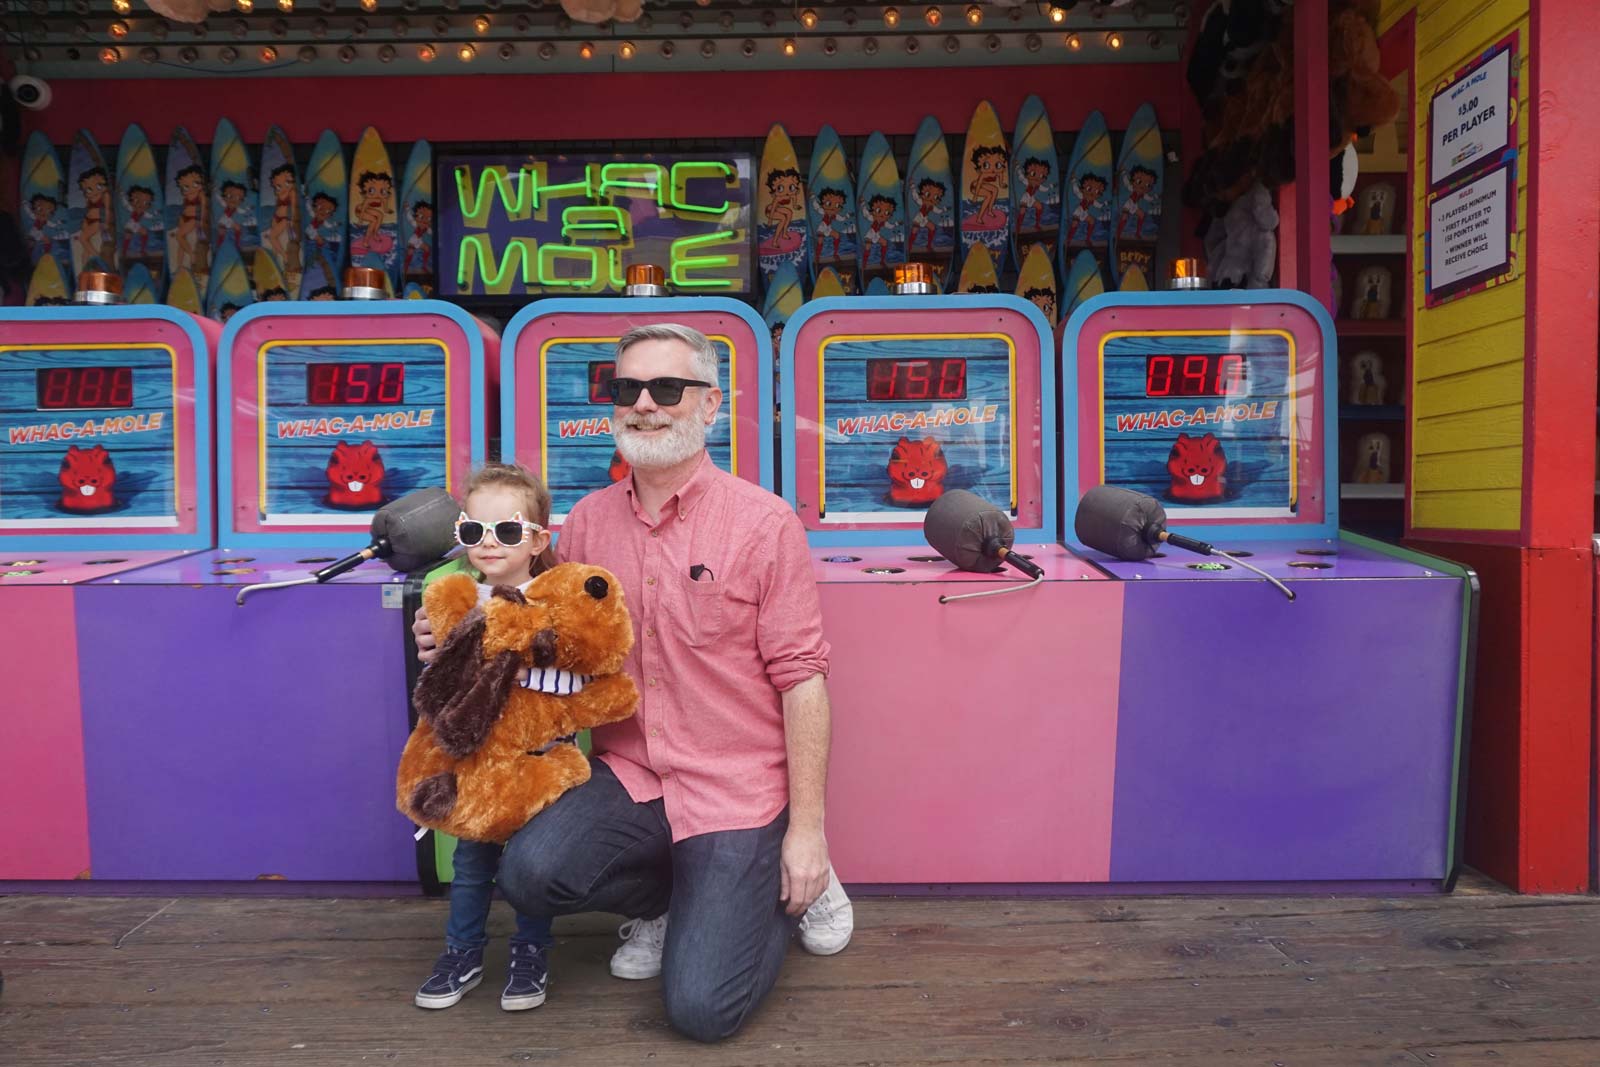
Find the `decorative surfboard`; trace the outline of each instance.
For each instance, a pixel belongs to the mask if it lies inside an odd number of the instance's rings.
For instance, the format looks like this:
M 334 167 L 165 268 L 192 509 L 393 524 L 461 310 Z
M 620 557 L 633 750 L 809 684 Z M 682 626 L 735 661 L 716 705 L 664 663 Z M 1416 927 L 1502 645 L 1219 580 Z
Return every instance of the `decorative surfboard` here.
M 305 198 L 306 216 L 303 250 L 308 272 L 313 260 L 320 257 L 327 281 L 314 287 L 333 285 L 336 289 L 345 265 L 347 220 L 346 204 L 349 182 L 343 147 L 336 134 L 329 130 L 323 133 L 314 147 L 305 175 Z M 313 288 L 308 281 L 302 281 L 302 298 Z
M 282 129 L 274 125 L 268 132 L 262 147 L 259 187 L 260 248 L 267 250 L 281 277 L 280 285 L 292 299 L 298 293 L 304 268 L 303 241 L 304 217 L 299 178 L 293 146 Z M 255 285 L 258 295 L 268 288 L 257 277 Z M 251 265 L 261 262 L 258 256 Z
M 1105 291 L 1104 280 L 1101 265 L 1090 250 L 1084 249 L 1077 253 L 1066 276 L 1061 303 L 1061 317 L 1066 318 L 1083 302 Z
M 1155 277 L 1154 257 L 1160 233 L 1164 164 L 1161 134 L 1153 106 L 1147 103 L 1137 110 L 1124 137 L 1118 159 L 1115 201 L 1117 208 L 1112 237 L 1112 254 L 1116 277 L 1125 274 L 1129 267 L 1138 266 L 1146 279 Z
M 436 213 L 431 145 L 426 141 L 419 141 L 414 145 L 401 182 L 400 227 L 403 249 L 401 274 L 408 296 L 412 285 L 433 286 L 435 271 L 435 238 L 434 221 Z
M 955 253 L 955 190 L 946 140 L 937 120 L 930 116 L 923 120 L 915 135 L 908 159 L 904 201 L 907 215 L 907 260 L 929 264 L 936 278 L 941 282 L 948 277 Z
M 142 263 L 135 263 L 126 269 L 123 285 L 123 302 L 130 305 L 156 304 L 161 302 L 159 296 L 159 286 L 150 270 Z
M 1000 293 L 1000 288 L 995 263 L 986 245 L 975 244 L 968 248 L 958 280 L 956 292 L 974 294 Z
M 891 295 L 891 291 L 888 281 L 882 276 L 872 278 L 865 291 L 867 296 L 886 296 Z
M 241 264 L 248 264 L 259 244 L 255 179 L 249 152 L 232 123 L 225 118 L 219 121 L 211 148 L 212 213 L 212 252 L 214 265 L 221 263 L 223 247 L 233 247 Z
M 166 303 L 170 306 L 197 315 L 204 314 L 204 301 L 195 275 L 187 270 L 181 270 L 172 276 L 166 295 Z
M 298 299 L 307 300 L 333 300 L 338 298 L 340 280 L 324 253 L 312 249 L 310 253 L 302 278 Z
M 254 302 L 254 296 L 245 263 L 236 246 L 230 242 L 219 246 L 210 279 L 209 288 L 205 298 L 205 315 L 224 323 L 237 311 Z
M 812 290 L 811 299 L 817 299 L 849 295 L 840 276 L 832 267 L 822 269 Z
M 1053 328 L 1057 321 L 1058 291 L 1052 255 L 1043 244 L 1031 244 L 1028 248 L 1019 271 L 1016 294 L 1038 306 Z
M 1137 264 L 1130 264 L 1122 276 L 1118 291 L 1127 292 L 1141 292 L 1149 290 L 1148 278 Z
M 71 251 L 71 270 L 68 281 L 74 281 L 93 259 L 99 259 L 115 270 L 117 263 L 117 247 L 115 235 L 115 192 L 113 178 L 96 143 L 87 131 L 80 131 L 74 139 L 68 166 L 67 217 Z
M 1011 242 L 1011 223 L 1010 154 L 995 110 L 987 100 L 978 105 L 969 124 L 962 154 L 961 177 L 960 235 L 963 253 L 978 244 L 986 246 L 997 269 L 1003 269 Z
M 809 245 L 805 190 L 796 155 L 787 133 L 781 125 L 774 125 L 767 135 L 757 176 L 756 205 L 756 227 L 759 270 L 769 284 L 779 268 L 786 263 L 792 265 L 799 276 L 808 275 Z
M 375 268 L 387 273 L 391 291 L 398 282 L 401 257 L 399 238 L 396 182 L 388 153 L 375 128 L 368 126 L 357 144 L 351 165 L 348 191 L 349 265 Z
M 120 266 L 126 271 L 136 264 L 143 265 L 152 278 L 164 277 L 166 248 L 163 188 L 158 176 L 155 156 L 145 134 L 139 126 L 131 124 L 125 132 L 119 149 L 116 178 L 116 217 Z
M 72 260 L 67 215 L 65 179 L 59 158 L 45 134 L 36 131 L 29 137 L 23 157 L 20 186 L 20 207 L 26 222 L 25 237 L 31 264 L 36 265 L 45 255 L 54 258 L 63 274 L 71 270 Z
M 283 301 L 294 299 L 288 287 L 284 271 L 274 255 L 265 246 L 257 249 L 253 257 L 250 274 L 253 282 L 253 293 L 257 301 Z
M 211 255 L 211 204 L 206 162 L 189 133 L 181 127 L 173 132 L 167 154 L 165 176 L 165 227 L 167 243 L 166 266 L 174 282 L 180 273 L 190 273 L 192 283 L 203 293 L 209 278 Z
M 812 243 L 811 267 L 815 277 L 823 268 L 834 268 L 847 292 L 854 292 L 859 266 L 856 201 L 846 155 L 838 135 L 832 127 L 825 125 L 820 130 L 813 146 L 808 184 L 807 215 L 809 236 Z
M 1043 246 L 1053 269 L 1061 215 L 1061 189 L 1059 164 L 1053 134 L 1043 102 L 1036 96 L 1029 96 L 1023 104 L 1013 137 L 1011 181 L 1013 212 L 1013 258 L 1020 265 L 1025 265 L 1031 246 Z
M 1075 141 L 1064 176 L 1062 194 L 1063 211 L 1058 258 L 1060 274 L 1071 275 L 1069 264 L 1075 264 L 1079 252 L 1087 249 L 1104 268 L 1109 262 L 1113 180 L 1113 156 L 1110 135 L 1103 117 L 1097 110 L 1089 114 Z
M 885 281 L 891 277 L 895 267 L 905 262 L 905 220 L 904 189 L 894 155 L 885 136 L 875 131 L 868 139 L 862 156 L 856 200 L 860 251 L 861 277 L 870 292 L 873 281 Z
M 800 279 L 792 264 L 783 264 L 773 276 L 770 282 L 762 308 L 762 316 L 771 334 L 773 356 L 776 364 L 786 323 L 800 308 L 804 300 Z
M 25 298 L 27 306 L 62 306 L 72 303 L 71 294 L 68 290 L 65 275 L 59 261 L 53 256 L 42 256 L 34 267 Z

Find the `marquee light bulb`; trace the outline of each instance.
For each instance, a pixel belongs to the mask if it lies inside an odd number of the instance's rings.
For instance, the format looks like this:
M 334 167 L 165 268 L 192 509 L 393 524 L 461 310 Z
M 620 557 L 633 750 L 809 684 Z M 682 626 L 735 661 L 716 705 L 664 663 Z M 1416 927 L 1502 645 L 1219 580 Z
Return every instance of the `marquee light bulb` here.
M 965 11 L 965 18 L 969 25 L 976 27 L 982 24 L 983 18 L 983 12 L 981 6 L 977 4 L 970 4 Z
M 891 29 L 895 28 L 899 25 L 900 19 L 900 13 L 895 7 L 889 7 L 884 9 L 882 15 L 885 26 Z

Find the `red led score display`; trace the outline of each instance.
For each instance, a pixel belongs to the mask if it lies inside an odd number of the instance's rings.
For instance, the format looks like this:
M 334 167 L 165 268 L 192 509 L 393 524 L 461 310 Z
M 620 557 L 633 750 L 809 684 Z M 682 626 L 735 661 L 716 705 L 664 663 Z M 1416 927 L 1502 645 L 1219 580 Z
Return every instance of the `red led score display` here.
M 611 361 L 597 361 L 588 363 L 589 403 L 612 405 L 614 402 L 609 392 L 609 386 L 615 375 L 615 363 Z
M 351 362 L 347 363 L 315 363 L 306 365 L 307 403 L 313 405 L 394 404 L 404 403 L 405 364 L 398 362 Z
M 1218 397 L 1244 394 L 1247 390 L 1247 369 L 1245 356 L 1237 354 L 1190 354 L 1186 355 L 1154 355 L 1146 357 L 1146 397 Z
M 93 366 L 89 367 L 54 367 L 37 369 L 36 382 L 36 406 L 38 410 L 125 408 L 132 406 L 132 367 Z
M 967 393 L 967 359 L 954 357 L 917 360 L 871 359 L 866 361 L 867 400 L 872 401 L 948 401 L 965 400 Z

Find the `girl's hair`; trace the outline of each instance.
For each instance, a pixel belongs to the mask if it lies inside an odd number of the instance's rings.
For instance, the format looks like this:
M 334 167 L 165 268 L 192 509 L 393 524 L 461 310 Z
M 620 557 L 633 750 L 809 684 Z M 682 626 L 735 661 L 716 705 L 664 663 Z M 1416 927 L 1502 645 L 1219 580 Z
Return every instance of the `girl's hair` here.
M 551 504 L 549 491 L 542 481 L 520 464 L 491 463 L 486 464 L 472 474 L 463 488 L 461 499 L 464 508 L 467 497 L 478 490 L 491 487 L 503 487 L 521 495 L 522 513 L 525 520 L 548 528 Z M 535 576 L 555 566 L 557 562 L 554 546 L 550 545 L 530 562 L 530 577 Z

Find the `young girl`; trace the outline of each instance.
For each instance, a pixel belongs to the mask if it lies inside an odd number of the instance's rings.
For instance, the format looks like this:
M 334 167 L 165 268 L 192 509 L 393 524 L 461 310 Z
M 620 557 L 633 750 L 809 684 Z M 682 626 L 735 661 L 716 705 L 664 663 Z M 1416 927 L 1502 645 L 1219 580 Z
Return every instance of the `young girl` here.
M 494 585 L 510 585 L 525 589 L 533 577 L 556 564 L 545 524 L 549 522 L 550 496 L 543 483 L 520 465 L 490 463 L 475 473 L 465 487 L 463 516 L 457 523 L 457 540 L 466 548 L 466 558 L 479 581 L 479 603 L 488 601 Z M 459 840 L 454 855 L 446 949 L 415 996 L 417 1007 L 439 1009 L 451 1007 L 482 981 L 486 927 L 502 845 Z M 517 928 L 510 943 L 509 976 L 501 998 L 501 1008 L 510 1011 L 535 1008 L 544 1002 L 548 971 L 546 953 L 553 940 L 549 918 L 530 918 L 517 913 Z M 535 672 L 526 684 L 538 686 L 542 672 Z

